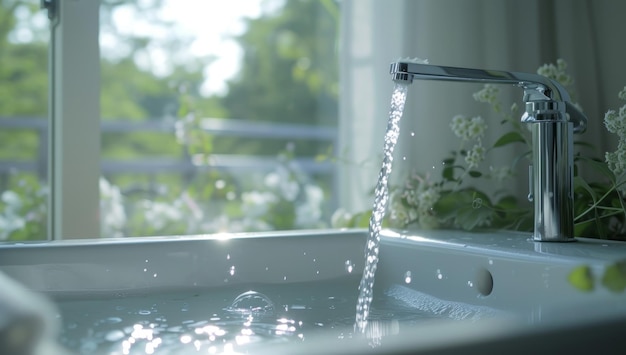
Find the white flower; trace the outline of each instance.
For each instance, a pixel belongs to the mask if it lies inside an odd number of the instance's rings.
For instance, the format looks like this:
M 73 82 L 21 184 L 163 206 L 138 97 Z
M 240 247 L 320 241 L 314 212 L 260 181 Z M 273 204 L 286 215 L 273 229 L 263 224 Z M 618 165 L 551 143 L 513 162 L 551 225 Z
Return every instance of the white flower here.
M 0 214 L 0 240 L 6 240 L 13 231 L 21 229 L 25 227 L 26 223 L 24 219 L 17 215 L 10 214 L 6 216 Z
M 621 100 L 625 100 L 626 102 L 626 85 L 618 94 L 618 96 Z
M 159 230 L 163 228 L 168 224 L 172 222 L 177 222 L 183 220 L 183 215 L 181 211 L 181 204 L 179 200 L 173 202 L 173 204 L 160 202 L 157 201 L 143 200 L 140 205 L 144 211 L 144 216 L 149 225 L 156 230 Z
M 573 79 L 568 75 L 566 71 L 567 67 L 567 63 L 562 59 L 557 59 L 557 64 L 545 64 L 538 69 L 537 72 L 538 74 L 549 78 L 554 80 L 558 82 L 562 85 L 566 87 L 573 85 Z
M 467 134 L 469 123 L 468 119 L 465 116 L 461 115 L 457 115 L 455 116 L 454 116 L 450 125 L 452 129 L 454 134 L 458 137 L 464 140 L 467 140 L 468 132 Z
M 296 206 L 296 220 L 295 225 L 302 228 L 313 227 L 320 223 L 322 213 L 321 208 L 321 204 L 323 200 L 323 190 L 317 186 L 307 184 L 304 190 L 305 192 L 306 201 Z
M 482 145 L 480 139 L 477 144 L 475 144 L 471 150 L 467 152 L 467 154 L 465 157 L 465 161 L 468 165 L 468 169 L 473 169 L 477 167 L 479 163 L 483 161 L 486 150 Z
M 0 199 L 10 208 L 14 210 L 21 208 L 22 204 L 22 202 L 20 196 L 15 192 L 11 190 L 7 190 L 2 193 L 2 194 Z
M 335 211 L 331 217 L 331 227 L 334 228 L 345 228 L 349 226 L 350 221 L 352 218 L 352 214 L 348 212 L 344 209 L 340 208 Z
M 419 193 L 418 199 L 419 203 L 417 212 L 421 215 L 430 214 L 430 212 L 440 197 L 440 192 L 436 189 L 431 187 Z
M 495 85 L 491 84 L 486 84 L 483 89 L 473 94 L 473 97 L 476 101 L 485 103 L 494 104 L 497 102 L 497 96 L 499 89 Z
M 464 141 L 468 141 L 473 139 L 477 139 L 483 136 L 487 126 L 483 118 L 479 116 L 468 118 L 462 115 L 454 116 L 450 125 L 455 135 L 460 138 Z
M 272 192 L 266 192 L 252 191 L 248 192 L 242 193 L 242 210 L 246 216 L 251 217 L 257 218 L 262 216 L 268 211 L 270 203 L 275 203 L 278 199 Z
M 604 122 L 605 126 L 609 132 L 618 134 L 619 132 L 622 127 L 623 123 L 619 121 L 619 117 L 617 114 L 615 110 L 608 110 L 605 114 L 604 118 Z
M 288 201 L 293 202 L 297 197 L 300 192 L 300 187 L 297 181 L 291 176 L 291 172 L 283 167 L 279 167 L 277 170 L 271 173 L 267 174 L 264 180 L 265 185 L 269 188 L 278 192 L 282 197 Z
M 487 128 L 487 126 L 483 118 L 479 116 L 478 116 L 471 118 L 471 119 L 469 127 L 469 131 L 470 139 L 477 139 L 483 136 Z
M 124 207 L 123 197 L 119 188 L 108 181 L 104 178 L 101 177 L 99 181 L 100 199 L 100 228 L 102 237 L 122 237 L 122 230 L 126 224 L 127 218 Z

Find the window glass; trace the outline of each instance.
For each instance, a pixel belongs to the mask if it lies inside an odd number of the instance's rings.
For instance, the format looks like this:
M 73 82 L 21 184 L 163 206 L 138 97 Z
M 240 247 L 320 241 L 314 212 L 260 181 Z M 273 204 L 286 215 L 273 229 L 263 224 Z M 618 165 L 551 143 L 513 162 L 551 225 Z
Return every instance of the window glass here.
M 339 7 L 337 2 L 316 0 L 284 1 L 243 0 L 234 2 L 191 0 L 116 1 L 103 0 L 100 13 L 101 86 L 101 237 L 114 237 L 319 228 L 327 225 L 334 206 L 335 170 L 329 157 L 333 155 L 338 117 L 338 90 L 337 51 Z
M 0 2 L 0 240 L 38 240 L 47 238 L 47 169 L 48 151 L 47 147 L 48 75 L 48 45 L 49 37 L 48 20 L 45 12 L 40 10 L 38 0 L 5 0 Z

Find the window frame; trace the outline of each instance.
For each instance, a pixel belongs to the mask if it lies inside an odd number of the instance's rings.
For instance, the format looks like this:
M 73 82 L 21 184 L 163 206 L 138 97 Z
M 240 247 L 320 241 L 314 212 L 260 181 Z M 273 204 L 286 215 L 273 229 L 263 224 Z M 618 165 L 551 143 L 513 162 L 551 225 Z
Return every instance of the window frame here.
M 99 1 L 58 1 L 51 21 L 51 32 L 49 64 L 50 73 L 49 102 L 49 160 L 48 239 L 53 240 L 95 237 L 100 235 L 99 220 L 100 134 L 100 108 L 99 27 Z

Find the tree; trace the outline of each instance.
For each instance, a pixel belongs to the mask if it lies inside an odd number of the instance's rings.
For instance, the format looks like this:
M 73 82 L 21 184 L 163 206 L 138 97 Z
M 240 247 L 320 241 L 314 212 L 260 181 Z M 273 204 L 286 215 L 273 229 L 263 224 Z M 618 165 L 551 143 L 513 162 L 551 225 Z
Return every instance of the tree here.
M 236 39 L 244 51 L 241 69 L 239 75 L 228 83 L 228 92 L 222 99 L 223 105 L 233 118 L 301 124 L 336 126 L 338 113 L 338 56 L 337 52 L 338 24 L 338 3 L 334 1 L 304 0 L 285 1 L 283 7 L 273 13 L 257 18 L 247 20 L 248 30 Z M 284 147 L 284 142 L 272 145 L 267 142 L 232 140 L 228 149 L 245 146 L 247 150 L 272 154 Z M 306 142 L 298 142 L 297 155 L 314 155 L 329 148 Z

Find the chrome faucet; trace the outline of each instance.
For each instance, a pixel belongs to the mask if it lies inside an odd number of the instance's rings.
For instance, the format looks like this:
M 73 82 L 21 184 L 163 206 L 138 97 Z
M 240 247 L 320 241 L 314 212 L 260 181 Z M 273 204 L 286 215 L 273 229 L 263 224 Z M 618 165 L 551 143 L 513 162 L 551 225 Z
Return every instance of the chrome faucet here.
M 533 241 L 574 241 L 573 182 L 573 133 L 584 133 L 587 123 L 587 117 L 573 105 L 567 91 L 557 82 L 541 75 L 524 73 L 440 66 L 407 62 L 396 62 L 391 64 L 390 72 L 394 81 L 412 83 L 414 79 L 471 82 L 516 85 L 524 90 L 525 111 L 520 121 L 531 124 L 532 140 L 532 162 L 529 175 L 529 198 L 534 204 L 534 224 Z

